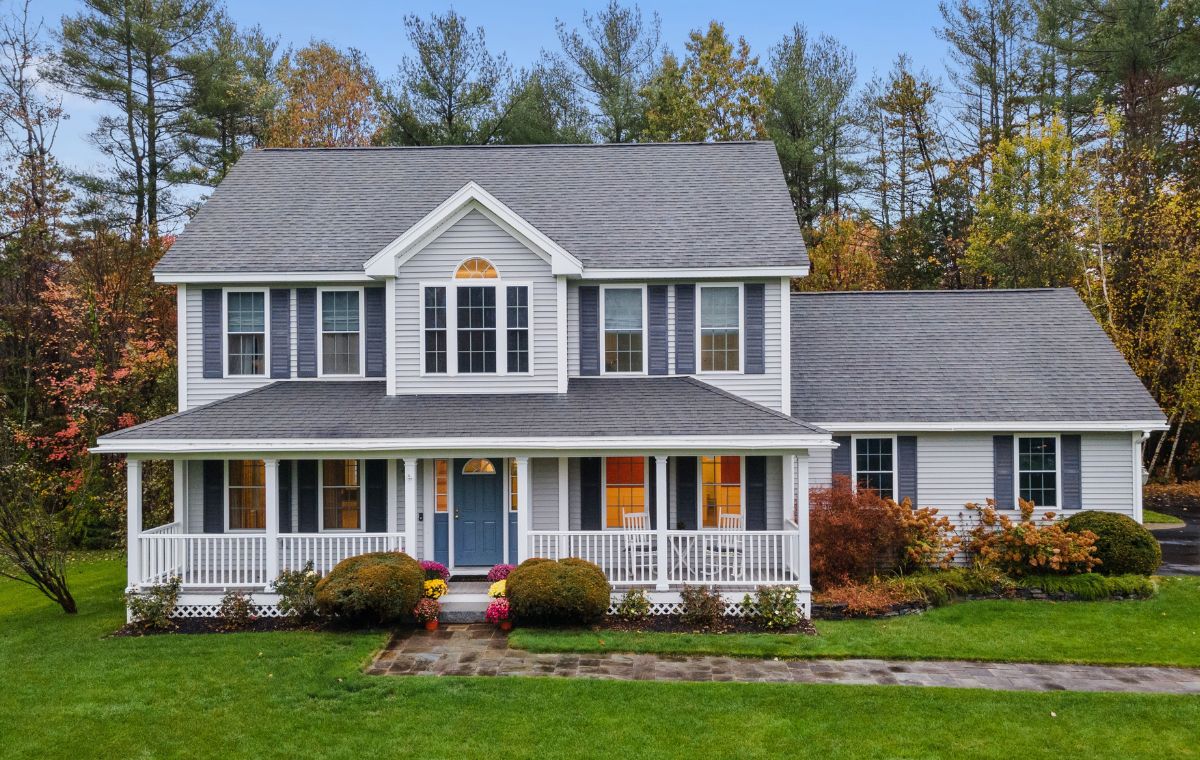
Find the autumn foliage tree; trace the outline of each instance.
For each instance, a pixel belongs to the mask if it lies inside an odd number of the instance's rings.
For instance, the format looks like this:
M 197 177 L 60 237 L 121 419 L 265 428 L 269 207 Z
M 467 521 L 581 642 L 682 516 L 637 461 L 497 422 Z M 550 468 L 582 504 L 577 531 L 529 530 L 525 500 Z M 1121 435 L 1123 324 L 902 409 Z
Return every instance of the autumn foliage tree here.
M 300 50 L 289 50 L 283 54 L 276 73 L 281 91 L 281 100 L 269 120 L 265 142 L 268 147 L 348 147 L 369 145 L 380 126 L 381 116 L 377 96 L 377 76 L 364 55 L 354 48 L 342 51 L 325 41 L 315 41 Z
M 880 265 L 880 231 L 870 219 L 830 213 L 821 217 L 811 237 L 809 248 L 810 274 L 796 281 L 800 290 L 823 290 L 842 291 L 875 290 L 882 288 Z

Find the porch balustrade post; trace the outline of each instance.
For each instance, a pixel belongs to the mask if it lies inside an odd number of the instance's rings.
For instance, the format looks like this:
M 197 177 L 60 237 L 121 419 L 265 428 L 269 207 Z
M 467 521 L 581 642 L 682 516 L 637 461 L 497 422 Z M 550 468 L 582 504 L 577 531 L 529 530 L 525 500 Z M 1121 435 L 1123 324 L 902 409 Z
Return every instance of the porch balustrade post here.
M 809 460 L 808 451 L 796 453 L 795 459 L 797 463 L 796 474 L 796 491 L 797 507 L 796 522 L 798 526 L 799 560 L 798 564 L 799 584 L 802 590 L 811 590 L 810 571 L 809 495 Z
M 517 535 L 516 539 L 518 564 L 529 558 L 529 531 L 531 523 L 530 507 L 531 501 L 530 487 L 529 456 L 519 456 L 515 458 L 517 470 Z
M 667 475 L 668 457 L 663 455 L 655 455 L 655 487 L 656 535 L 656 580 L 655 589 L 665 591 L 668 587 L 668 569 L 669 549 L 667 536 L 668 522 L 668 488 Z
M 418 459 L 414 457 L 403 458 L 404 484 L 404 552 L 417 559 L 416 553 L 417 537 L 417 467 Z
M 173 522 L 182 524 L 185 518 L 186 491 L 186 461 L 181 459 L 174 459 L 173 464 Z
M 131 590 L 139 585 L 141 572 L 141 546 L 140 535 L 142 531 L 142 460 L 128 458 L 126 463 L 127 475 L 127 542 L 128 550 L 127 587 Z
M 272 589 L 280 571 L 279 544 L 279 459 L 267 458 L 264 462 L 265 492 L 265 559 L 266 563 L 265 576 L 265 585 Z

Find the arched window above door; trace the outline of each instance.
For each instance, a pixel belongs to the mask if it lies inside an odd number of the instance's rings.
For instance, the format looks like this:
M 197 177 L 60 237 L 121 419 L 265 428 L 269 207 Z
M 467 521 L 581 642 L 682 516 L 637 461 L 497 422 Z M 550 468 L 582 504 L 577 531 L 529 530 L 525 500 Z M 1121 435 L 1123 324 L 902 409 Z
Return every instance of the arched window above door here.
M 462 470 L 462 475 L 488 475 L 495 474 L 496 470 L 494 463 L 490 459 L 482 458 L 477 458 L 467 461 Z
M 473 257 L 461 263 L 455 272 L 455 279 L 494 279 L 498 277 L 498 273 L 495 267 L 486 259 L 478 257 Z

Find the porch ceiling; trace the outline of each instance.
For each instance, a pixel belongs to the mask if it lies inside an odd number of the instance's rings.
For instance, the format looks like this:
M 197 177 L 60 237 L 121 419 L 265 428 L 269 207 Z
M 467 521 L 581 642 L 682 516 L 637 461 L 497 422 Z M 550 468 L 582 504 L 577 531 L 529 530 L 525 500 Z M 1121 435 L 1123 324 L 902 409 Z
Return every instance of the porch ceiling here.
M 829 444 L 828 432 L 688 377 L 572 378 L 566 394 L 449 394 L 388 396 L 383 381 L 282 381 L 201 407 L 102 436 L 96 453 L 175 451 L 186 445 L 196 450 L 224 450 L 216 444 L 236 442 L 276 449 L 289 443 L 315 446 L 386 449 L 439 444 L 450 448 L 485 442 L 571 447 L 590 444 L 631 445 L 742 445 L 758 448 L 781 448 Z

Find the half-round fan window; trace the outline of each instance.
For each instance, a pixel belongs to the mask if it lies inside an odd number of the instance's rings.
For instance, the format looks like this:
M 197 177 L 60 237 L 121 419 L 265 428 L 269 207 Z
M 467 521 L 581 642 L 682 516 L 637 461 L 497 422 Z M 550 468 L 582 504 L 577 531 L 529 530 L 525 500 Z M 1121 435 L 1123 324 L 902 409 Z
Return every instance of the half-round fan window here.
M 470 459 L 464 466 L 462 472 L 465 475 L 488 475 L 495 474 L 496 470 L 495 466 L 490 459 Z
M 498 277 L 497 269 L 487 260 L 483 258 L 475 257 L 467 260 L 460 265 L 455 273 L 455 279 L 493 279 Z

